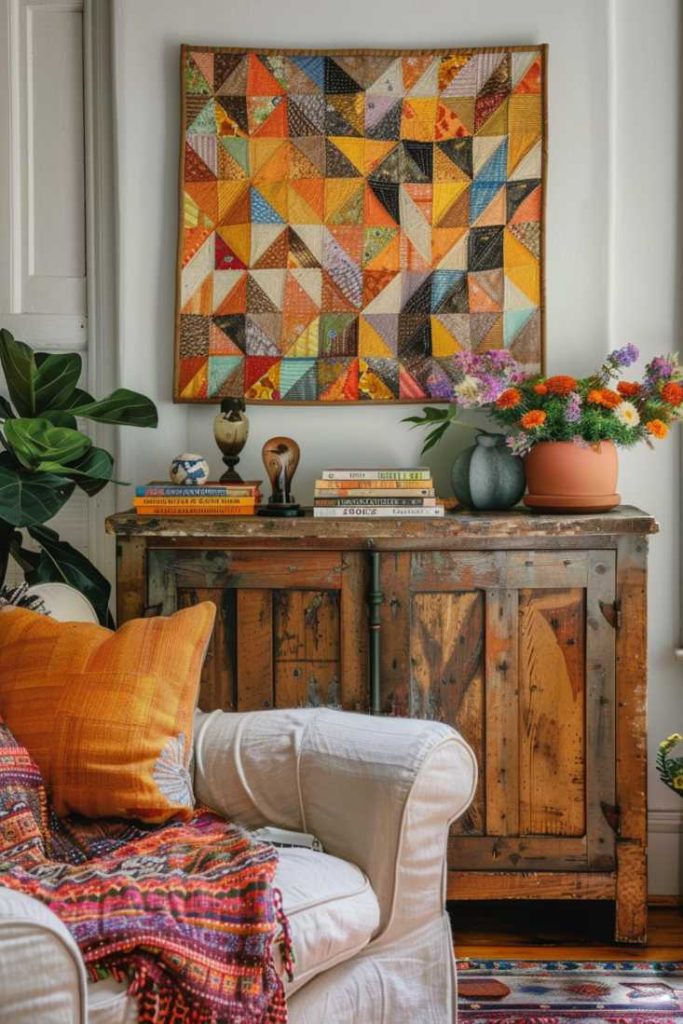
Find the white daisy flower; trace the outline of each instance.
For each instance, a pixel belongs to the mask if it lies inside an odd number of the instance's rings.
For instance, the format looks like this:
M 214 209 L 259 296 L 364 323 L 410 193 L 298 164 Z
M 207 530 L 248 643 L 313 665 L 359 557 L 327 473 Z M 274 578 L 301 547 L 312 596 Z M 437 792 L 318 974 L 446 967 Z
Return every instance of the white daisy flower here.
M 474 377 L 466 375 L 460 383 L 454 387 L 454 392 L 463 404 L 474 404 L 479 401 L 481 394 L 479 383 Z
M 623 401 L 614 409 L 614 414 L 619 421 L 626 426 L 631 427 L 635 427 L 639 425 L 640 421 L 640 416 L 635 406 L 631 402 Z

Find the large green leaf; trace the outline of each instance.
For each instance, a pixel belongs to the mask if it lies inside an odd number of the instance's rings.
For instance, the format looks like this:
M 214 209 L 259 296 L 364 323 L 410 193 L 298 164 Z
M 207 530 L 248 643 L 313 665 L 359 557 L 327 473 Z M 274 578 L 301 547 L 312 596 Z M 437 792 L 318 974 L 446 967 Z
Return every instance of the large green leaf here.
M 46 472 L 64 472 L 66 467 L 82 458 L 92 445 L 91 439 L 80 431 L 65 427 L 53 425 L 47 418 L 17 418 L 5 421 L 4 430 L 6 442 L 18 461 L 28 469 L 39 469 Z
M 428 433 L 422 446 L 421 453 L 424 454 L 438 443 L 450 426 L 450 422 L 447 421 L 442 423 L 437 427 Z
M 42 418 L 49 420 L 53 425 L 58 426 L 67 427 L 74 430 L 78 429 L 77 421 L 75 416 L 68 412 L 50 410 L 42 413 Z
M 93 605 L 102 624 L 106 625 L 109 621 L 108 606 L 111 588 L 107 580 L 86 557 L 65 541 L 61 540 L 55 531 L 45 526 L 34 526 L 28 528 L 28 533 L 41 546 L 42 554 L 39 563 L 26 574 L 26 578 L 29 583 L 52 581 L 60 581 L 69 584 L 85 595 Z
M 0 364 L 5 375 L 10 396 L 14 406 L 20 416 L 31 416 L 35 414 L 35 402 L 34 383 L 36 372 L 36 365 L 33 350 L 25 343 L 15 340 L 8 330 L 0 329 Z
M 144 395 L 121 387 L 105 398 L 96 400 L 84 392 L 77 390 L 76 395 L 68 402 L 68 409 L 72 414 L 99 422 L 118 425 L 128 425 L 142 427 L 157 427 L 158 416 L 155 404 Z
M 0 395 L 0 418 L 5 419 L 13 418 L 14 414 L 10 404 L 7 399 Z
M 69 468 L 78 487 L 90 495 L 96 494 L 110 481 L 119 484 L 124 482 L 112 479 L 114 461 L 112 456 L 106 450 L 93 446 L 79 462 Z
M 4 451 L 0 456 L 0 517 L 13 526 L 20 527 L 43 523 L 52 518 L 61 508 L 72 494 L 75 484 L 62 476 L 48 473 L 34 472 L 17 468 L 11 455 Z
M 82 361 L 80 355 L 73 353 L 62 353 L 58 354 L 36 353 L 35 358 L 37 369 L 34 382 L 35 402 L 35 412 L 40 413 L 46 410 L 58 411 L 64 408 L 74 392 L 82 371 Z

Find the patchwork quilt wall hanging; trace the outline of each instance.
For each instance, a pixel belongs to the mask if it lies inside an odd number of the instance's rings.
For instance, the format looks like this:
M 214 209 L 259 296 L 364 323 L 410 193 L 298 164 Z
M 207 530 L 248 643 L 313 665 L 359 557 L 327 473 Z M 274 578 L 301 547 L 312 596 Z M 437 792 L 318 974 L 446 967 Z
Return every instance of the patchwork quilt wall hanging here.
M 457 352 L 507 348 L 531 372 L 543 363 L 543 193 L 545 162 L 545 46 L 426 51 L 350 50 L 334 52 L 256 50 L 187 46 L 181 47 L 182 113 L 177 315 L 174 399 L 203 403 L 233 396 L 253 402 L 314 403 L 445 401 L 453 396 L 452 359 Z

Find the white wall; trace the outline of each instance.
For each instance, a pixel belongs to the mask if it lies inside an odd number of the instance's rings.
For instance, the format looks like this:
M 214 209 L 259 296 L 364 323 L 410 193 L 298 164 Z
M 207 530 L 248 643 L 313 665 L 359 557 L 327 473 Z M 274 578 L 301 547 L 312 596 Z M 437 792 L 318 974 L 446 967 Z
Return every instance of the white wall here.
M 363 46 L 416 47 L 549 42 L 549 155 L 547 213 L 547 352 L 550 371 L 589 372 L 611 346 L 634 340 L 646 356 L 677 347 L 678 219 L 678 4 L 671 0 L 645 5 L 635 0 L 477 0 L 431 0 L 417 5 L 413 0 L 317 0 L 252 0 L 240 4 L 219 0 L 114 0 L 119 213 L 120 331 L 119 368 L 121 382 L 149 393 L 160 406 L 160 428 L 155 433 L 122 432 L 121 473 L 135 482 L 164 475 L 171 455 L 186 449 L 207 453 L 215 474 L 221 469 L 211 434 L 212 407 L 174 406 L 171 401 L 178 138 L 178 47 L 180 43 L 320 47 Z M 652 543 L 651 741 L 683 725 L 682 668 L 673 659 L 678 640 L 678 438 L 656 448 L 628 454 L 622 461 L 623 499 L 642 505 L 658 517 L 663 533 Z M 296 497 L 310 502 L 313 478 L 324 464 L 417 462 L 421 439 L 399 422 L 409 407 L 354 408 L 251 408 L 252 435 L 241 468 L 248 477 L 261 477 L 260 447 L 274 433 L 292 434 L 303 447 Z M 674 892 L 678 886 L 679 807 L 652 775 L 654 892 Z M 431 460 L 443 493 L 448 485 L 448 465 L 459 442 L 455 435 Z

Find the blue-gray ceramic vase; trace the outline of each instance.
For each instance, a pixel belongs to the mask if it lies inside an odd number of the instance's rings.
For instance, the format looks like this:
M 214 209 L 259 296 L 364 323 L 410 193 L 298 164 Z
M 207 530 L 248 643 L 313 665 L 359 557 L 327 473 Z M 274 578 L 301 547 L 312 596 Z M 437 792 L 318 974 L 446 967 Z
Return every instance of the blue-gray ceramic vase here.
M 503 435 L 480 432 L 476 438 L 475 444 L 460 453 L 453 464 L 452 473 L 452 484 L 454 493 L 459 502 L 466 507 L 484 511 L 504 510 L 516 505 L 521 499 L 525 490 L 525 476 L 522 460 L 510 452 Z

